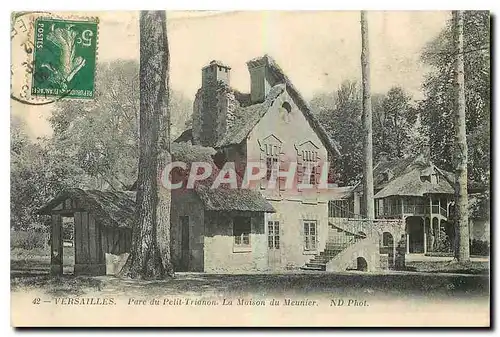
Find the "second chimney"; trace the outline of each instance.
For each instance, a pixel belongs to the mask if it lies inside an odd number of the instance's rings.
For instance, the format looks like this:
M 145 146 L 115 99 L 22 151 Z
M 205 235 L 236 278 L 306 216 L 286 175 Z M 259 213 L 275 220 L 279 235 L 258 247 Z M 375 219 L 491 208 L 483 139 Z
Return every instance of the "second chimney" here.
M 263 102 L 265 99 L 271 88 L 269 80 L 269 75 L 268 60 L 266 56 L 247 61 L 247 64 L 250 75 L 251 81 L 251 102 L 256 103 Z

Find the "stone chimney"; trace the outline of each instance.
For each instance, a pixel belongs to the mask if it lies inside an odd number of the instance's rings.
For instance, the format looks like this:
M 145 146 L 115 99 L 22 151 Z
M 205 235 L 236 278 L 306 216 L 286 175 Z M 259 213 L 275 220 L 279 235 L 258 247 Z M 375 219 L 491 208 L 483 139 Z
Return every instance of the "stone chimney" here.
M 220 80 L 227 85 L 231 84 L 230 83 L 230 73 L 231 67 L 225 65 L 221 62 L 216 60 L 212 60 L 210 64 L 202 68 L 202 88 L 210 85 L 211 84 L 217 84 Z
M 219 61 L 214 60 L 208 65 L 202 68 L 202 86 L 198 91 L 195 98 L 193 110 L 193 143 L 200 145 L 214 147 L 224 136 L 237 104 L 233 92 L 230 87 L 230 67 Z
M 256 103 L 263 102 L 272 87 L 270 83 L 270 77 L 268 65 L 269 65 L 269 61 L 267 56 L 259 57 L 260 58 L 253 59 L 247 62 L 247 66 L 250 74 L 251 82 L 251 102 Z

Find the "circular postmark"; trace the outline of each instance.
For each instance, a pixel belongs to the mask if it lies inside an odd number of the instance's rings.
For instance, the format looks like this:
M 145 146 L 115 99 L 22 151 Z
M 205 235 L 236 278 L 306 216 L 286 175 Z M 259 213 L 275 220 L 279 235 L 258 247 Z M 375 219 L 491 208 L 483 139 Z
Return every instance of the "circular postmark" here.
M 32 37 L 35 18 L 45 15 L 50 15 L 50 12 L 13 12 L 11 18 L 11 99 L 25 104 L 36 105 L 43 105 L 53 103 L 54 99 L 42 101 L 33 101 L 30 96 L 30 84 L 27 79 L 33 72 L 33 60 L 34 46 Z
M 11 23 L 11 99 L 24 104 L 35 105 L 45 105 L 53 103 L 64 98 L 89 99 L 94 98 L 94 87 L 97 41 L 97 19 L 65 17 L 61 17 L 48 12 L 18 12 L 12 14 Z

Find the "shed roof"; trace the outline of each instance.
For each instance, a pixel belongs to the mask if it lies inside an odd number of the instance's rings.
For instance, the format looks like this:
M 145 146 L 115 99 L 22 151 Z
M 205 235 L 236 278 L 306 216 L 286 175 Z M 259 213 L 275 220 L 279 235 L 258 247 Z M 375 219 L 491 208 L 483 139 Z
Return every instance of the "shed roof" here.
M 201 162 L 208 163 L 212 168 L 212 175 L 205 180 L 195 181 L 194 186 L 194 191 L 200 198 L 203 203 L 206 210 L 223 210 L 228 211 L 233 210 L 244 211 L 267 212 L 276 212 L 271 204 L 258 192 L 248 189 L 243 189 L 239 188 L 233 189 L 224 184 L 215 189 L 210 188 L 221 170 L 215 164 L 212 157 L 216 152 L 213 148 L 181 142 L 182 143 L 173 143 L 171 147 L 172 161 L 181 161 L 187 164 L 188 168 L 194 162 Z M 237 185 L 241 186 L 242 182 L 242 178 L 237 174 Z M 133 188 L 138 188 L 135 182 Z M 183 180 L 188 180 L 186 175 Z
M 238 211 L 261 212 L 267 212 L 274 213 L 276 212 L 274 208 L 259 192 L 247 189 L 236 189 L 222 188 L 212 189 L 208 186 L 204 185 L 199 185 L 194 189 L 204 205 L 205 210 L 218 211 Z
M 68 199 L 76 200 L 80 207 L 91 213 L 106 226 L 132 228 L 135 214 L 135 192 L 115 191 L 83 190 L 78 188 L 71 188 L 62 192 L 40 209 L 38 213 L 44 215 L 50 215 L 55 207 Z

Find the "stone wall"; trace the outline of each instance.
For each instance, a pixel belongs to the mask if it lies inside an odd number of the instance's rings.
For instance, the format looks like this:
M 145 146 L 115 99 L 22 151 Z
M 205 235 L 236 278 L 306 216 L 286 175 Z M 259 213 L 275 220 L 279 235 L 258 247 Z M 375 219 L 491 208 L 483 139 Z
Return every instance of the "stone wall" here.
M 193 140 L 195 144 L 212 147 L 216 144 L 218 140 L 222 139 L 233 121 L 235 112 L 239 105 L 238 101 L 236 100 L 234 91 L 223 81 L 213 82 L 208 81 L 203 87 L 198 90 L 193 106 Z
M 315 147 L 319 157 L 319 162 L 324 163 L 327 159 L 327 151 L 314 130 L 309 124 L 303 113 L 297 106 L 286 90 L 279 96 L 275 100 L 269 110 L 262 118 L 251 132 L 247 138 L 247 162 L 259 162 L 264 148 L 265 139 L 270 139 L 270 135 L 281 142 L 281 151 L 280 158 L 281 164 L 286 165 L 291 162 L 295 162 L 299 161 L 297 148 L 302 144 L 310 142 L 311 146 Z M 318 201 L 328 201 L 328 194 L 320 190 L 315 191 L 311 194 L 312 190 L 299 192 L 295 183 L 293 188 L 279 191 L 279 196 L 286 199 L 300 200 L 301 201 L 306 198 Z M 264 195 L 271 197 L 276 197 L 276 189 L 271 191 L 261 190 Z M 290 112 L 283 108 L 283 103 L 288 103 L 291 108 Z
M 204 243 L 205 251 L 205 261 L 204 259 L 205 272 L 214 273 L 229 273 L 266 271 L 267 267 L 267 238 L 264 229 L 264 213 L 230 212 L 206 212 L 205 222 L 206 234 Z M 243 248 L 234 245 L 233 228 L 233 223 L 232 218 L 237 215 L 252 216 L 251 225 L 250 244 L 250 248 Z
M 203 114 L 202 105 L 202 95 L 203 91 L 201 87 L 197 92 L 193 103 L 192 126 L 192 135 L 194 144 L 199 145 L 202 143 L 202 112 Z
M 333 272 L 342 272 L 349 268 L 355 268 L 358 257 L 359 258 L 363 258 L 367 264 L 367 270 L 365 271 L 374 272 L 380 270 L 380 266 L 381 260 L 379 250 L 379 236 L 376 233 L 369 235 L 364 239 L 346 248 L 326 264 L 326 271 Z
M 181 216 L 189 216 L 189 249 L 190 253 L 189 260 L 189 271 L 204 271 L 204 211 L 202 203 L 196 195 L 194 191 L 188 190 L 174 190 L 172 195 L 171 218 L 171 244 L 172 260 L 174 265 L 174 269 L 181 264 L 182 250 L 182 237 Z
M 328 229 L 327 204 L 305 204 L 299 201 L 281 200 L 269 201 L 278 212 L 274 214 L 266 214 L 266 221 L 277 220 L 280 222 L 280 263 L 270 267 L 277 270 L 284 269 L 298 269 L 311 259 L 315 255 L 324 250 L 328 236 Z M 304 220 L 317 220 L 317 249 L 313 251 L 309 251 L 305 250 L 304 224 Z

